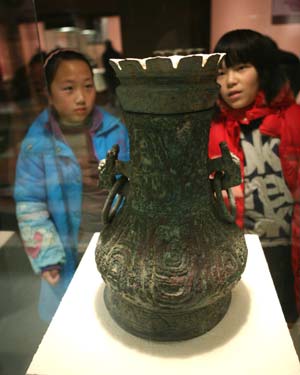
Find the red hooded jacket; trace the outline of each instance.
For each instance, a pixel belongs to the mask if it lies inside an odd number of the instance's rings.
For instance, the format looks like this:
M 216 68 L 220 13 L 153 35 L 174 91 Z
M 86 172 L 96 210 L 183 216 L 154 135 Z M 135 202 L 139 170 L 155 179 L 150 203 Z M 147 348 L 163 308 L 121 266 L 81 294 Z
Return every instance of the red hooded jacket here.
M 300 313 L 300 106 L 296 104 L 292 94 L 288 87 L 284 87 L 270 105 L 267 105 L 264 94 L 260 91 L 253 105 L 247 108 L 240 110 L 231 110 L 221 99 L 218 103 L 220 111 L 215 116 L 211 124 L 209 143 L 209 157 L 212 158 L 221 156 L 221 152 L 219 147 L 219 143 L 225 141 L 232 153 L 239 157 L 241 165 L 241 175 L 244 176 L 244 156 L 242 148 L 240 144 L 240 124 L 247 125 L 253 120 L 263 118 L 259 129 L 262 134 L 272 137 L 280 138 L 279 155 L 285 180 L 289 188 L 294 200 L 294 205 L 292 223 L 292 246 L 291 250 L 292 258 L 292 265 L 295 282 L 295 291 L 298 310 Z M 244 201 L 243 196 L 236 197 L 236 203 L 237 213 L 236 222 L 239 227 L 243 228 L 244 206 Z M 241 193 L 244 190 L 242 185 Z

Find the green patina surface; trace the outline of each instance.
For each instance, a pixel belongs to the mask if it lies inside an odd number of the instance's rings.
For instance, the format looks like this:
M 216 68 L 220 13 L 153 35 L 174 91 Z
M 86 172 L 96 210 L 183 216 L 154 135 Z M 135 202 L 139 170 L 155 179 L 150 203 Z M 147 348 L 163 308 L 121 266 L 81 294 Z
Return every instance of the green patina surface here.
M 131 161 L 126 167 L 112 158 L 106 167 L 102 168 L 101 173 L 104 182 L 110 180 L 111 173 L 122 169 L 129 179 L 126 188 L 126 198 L 125 202 L 114 218 L 103 227 L 96 251 L 96 260 L 97 266 L 106 284 L 105 302 L 113 318 L 124 328 L 135 335 L 156 340 L 179 340 L 186 339 L 205 333 L 221 320 L 228 308 L 232 289 L 239 280 L 246 264 L 247 252 L 242 232 L 234 224 L 221 220 L 218 207 L 209 177 L 214 167 L 207 160 L 207 143 L 212 110 L 206 109 L 194 112 L 169 114 L 161 113 L 141 113 L 125 112 L 125 121 L 129 131 L 131 150 Z M 230 169 L 226 154 L 215 166 Z M 228 188 L 233 179 L 227 178 L 226 183 Z M 230 170 L 225 171 L 230 175 Z

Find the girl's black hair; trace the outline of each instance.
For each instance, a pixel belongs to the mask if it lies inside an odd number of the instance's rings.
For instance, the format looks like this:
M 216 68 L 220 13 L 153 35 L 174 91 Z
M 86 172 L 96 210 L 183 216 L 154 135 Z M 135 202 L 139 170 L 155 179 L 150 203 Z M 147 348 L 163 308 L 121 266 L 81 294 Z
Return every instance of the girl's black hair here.
M 50 88 L 53 81 L 58 68 L 62 61 L 79 60 L 85 62 L 88 66 L 93 77 L 93 70 L 90 62 L 87 57 L 83 54 L 75 50 L 58 48 L 49 52 L 45 58 L 44 66 L 46 82 L 48 90 L 50 93 Z
M 225 63 L 228 68 L 241 63 L 251 63 L 257 70 L 259 78 L 260 87 L 265 93 L 267 102 L 270 103 L 275 96 L 277 95 L 281 88 L 287 80 L 283 70 L 280 65 L 279 60 L 279 50 L 276 44 L 271 38 L 256 31 L 248 29 L 238 29 L 226 33 L 221 37 L 214 48 L 214 52 L 222 53 L 226 53 L 225 59 Z

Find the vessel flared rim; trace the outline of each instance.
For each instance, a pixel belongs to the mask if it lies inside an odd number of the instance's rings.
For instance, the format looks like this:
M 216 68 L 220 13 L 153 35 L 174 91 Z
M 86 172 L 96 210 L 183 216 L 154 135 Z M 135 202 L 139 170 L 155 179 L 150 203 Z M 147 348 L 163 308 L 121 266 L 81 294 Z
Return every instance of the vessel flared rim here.
M 167 61 L 167 60 L 171 61 L 172 67 L 176 70 L 181 60 L 186 59 L 195 58 L 199 57 L 199 62 L 201 58 L 201 67 L 203 68 L 211 57 L 215 56 L 219 56 L 219 58 L 217 62 L 218 65 L 225 55 L 225 53 L 213 53 L 211 54 L 198 54 L 182 55 L 160 56 L 149 57 L 141 59 L 137 58 L 114 59 L 110 59 L 110 61 L 114 63 L 117 66 L 119 70 L 123 70 L 123 67 L 119 64 L 122 62 L 137 62 L 141 66 L 143 70 L 147 70 L 147 65 L 148 61 L 157 60 L 158 63 L 161 60 Z

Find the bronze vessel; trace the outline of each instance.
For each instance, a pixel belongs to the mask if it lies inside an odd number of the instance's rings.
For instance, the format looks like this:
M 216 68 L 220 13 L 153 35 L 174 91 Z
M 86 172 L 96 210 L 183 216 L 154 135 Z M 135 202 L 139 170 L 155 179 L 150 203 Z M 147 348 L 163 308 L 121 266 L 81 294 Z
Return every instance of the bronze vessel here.
M 110 193 L 103 212 L 104 225 L 96 250 L 96 264 L 106 284 L 104 296 L 105 303 L 111 315 L 118 324 L 130 333 L 150 340 L 169 341 L 188 339 L 203 334 L 215 326 L 225 315 L 230 304 L 232 289 L 239 280 L 245 267 L 247 252 L 243 234 L 234 223 L 234 204 L 231 213 L 225 205 L 222 196 L 222 190 L 227 190 L 230 199 L 230 187 L 240 183 L 239 164 L 231 156 L 225 144 L 220 145 L 220 158 L 209 161 L 207 154 L 209 130 L 214 105 L 219 89 L 216 80 L 218 65 L 223 56 L 219 54 L 155 57 L 142 60 L 134 59 L 112 60 L 112 65 L 120 81 L 117 91 L 130 137 L 130 163 L 118 161 L 118 147 L 114 147 L 99 168 L 101 187 L 110 188 Z M 119 179 L 114 178 L 115 174 L 122 175 Z

